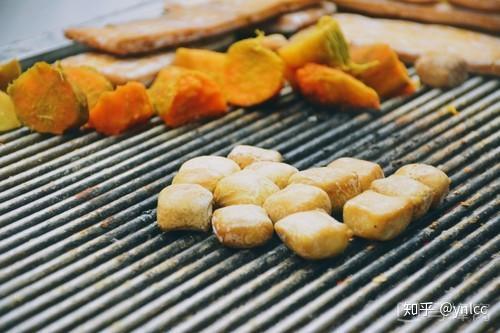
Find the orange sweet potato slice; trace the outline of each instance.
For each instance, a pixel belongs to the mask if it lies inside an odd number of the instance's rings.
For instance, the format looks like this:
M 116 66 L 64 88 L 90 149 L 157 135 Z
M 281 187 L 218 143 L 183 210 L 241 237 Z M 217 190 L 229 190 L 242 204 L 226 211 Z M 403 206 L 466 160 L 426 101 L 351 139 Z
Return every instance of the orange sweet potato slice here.
M 89 126 L 101 133 L 109 135 L 117 135 L 138 124 L 146 122 L 153 114 L 153 109 L 146 90 L 143 84 L 133 81 L 117 87 L 116 90 L 102 93 L 94 107 L 90 111 Z
M 85 123 L 88 117 L 88 113 L 85 96 L 78 87 L 74 85 L 67 79 L 62 70 L 57 66 L 52 66 L 44 62 L 39 62 L 18 77 L 8 88 L 8 92 L 11 97 L 16 109 L 17 116 L 21 122 L 35 131 L 47 133 L 60 134 L 71 128 L 77 127 Z
M 153 84 L 149 90 L 149 95 L 156 111 L 166 124 L 172 127 L 176 127 L 208 117 L 215 117 L 224 115 L 227 111 L 227 105 L 221 87 L 212 79 L 202 72 L 174 66 L 170 66 L 161 70 Z
M 379 97 L 374 90 L 350 75 L 340 70 L 321 65 L 311 63 L 296 71 L 296 81 L 300 91 L 305 97 L 315 103 L 326 106 L 343 105 L 360 108 L 365 108 L 380 109 Z
M 95 70 L 91 67 L 85 66 L 81 66 L 79 67 L 64 67 L 64 73 L 69 81 L 78 86 L 85 95 L 87 99 L 87 102 L 89 110 L 93 108 L 101 94 L 106 91 L 113 91 L 113 85 L 101 74 Z

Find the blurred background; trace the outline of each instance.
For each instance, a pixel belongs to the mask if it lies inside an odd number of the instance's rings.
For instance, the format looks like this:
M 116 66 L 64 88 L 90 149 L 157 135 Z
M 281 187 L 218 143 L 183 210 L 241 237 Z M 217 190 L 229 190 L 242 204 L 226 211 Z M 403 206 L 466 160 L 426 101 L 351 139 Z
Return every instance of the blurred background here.
M 6 44 L 15 41 L 33 37 L 42 32 L 59 29 L 72 25 L 84 22 L 88 20 L 109 14 L 116 11 L 135 6 L 140 3 L 151 2 L 151 0 L 61 0 L 0 0 L 0 45 Z

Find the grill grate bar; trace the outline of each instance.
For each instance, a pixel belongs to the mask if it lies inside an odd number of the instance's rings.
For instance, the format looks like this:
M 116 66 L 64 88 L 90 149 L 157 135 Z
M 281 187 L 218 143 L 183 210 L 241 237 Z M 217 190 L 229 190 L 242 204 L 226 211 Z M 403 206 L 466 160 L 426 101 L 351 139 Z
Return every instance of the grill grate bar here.
M 447 267 L 451 263 L 461 258 L 465 252 L 473 250 L 475 246 L 488 239 L 494 232 L 500 230 L 500 215 L 490 223 L 495 224 L 489 228 L 485 226 L 477 229 L 462 240 L 459 244 L 465 244 L 460 249 L 452 243 L 451 248 L 447 250 L 441 255 L 435 258 L 427 258 L 428 262 L 418 271 L 410 272 L 403 277 L 401 274 L 403 262 L 383 274 L 388 279 L 383 286 L 392 284 L 398 279 L 404 279 L 401 283 L 387 291 L 376 303 L 372 303 L 360 310 L 367 315 L 362 317 L 352 317 L 335 330 L 341 332 L 347 332 L 360 331 L 365 328 L 386 313 L 390 319 L 384 317 L 383 321 L 397 323 L 396 310 L 397 301 L 404 300 L 411 304 L 421 302 L 425 302 L 434 299 L 434 294 L 455 283 L 464 275 L 458 274 L 465 270 L 471 271 L 478 265 L 482 263 L 500 248 L 500 236 L 496 237 L 474 251 L 464 259 L 452 267 Z M 354 310 L 355 303 L 359 306 L 358 302 L 353 302 L 354 297 L 358 297 L 366 302 L 370 289 L 379 287 L 372 282 L 338 305 L 338 312 L 328 312 L 330 319 L 334 319 L 338 322 L 341 311 Z M 324 327 L 333 324 L 333 320 L 321 322 L 321 318 L 318 318 L 318 324 Z M 404 263 L 422 255 L 421 252 L 427 252 L 423 249 L 405 260 Z M 419 287 L 418 295 L 404 296 Z M 412 328 L 405 326 L 405 332 L 410 332 Z M 438 278 L 429 283 L 433 276 L 438 276 Z M 486 233 L 482 228 L 489 230 Z M 442 234 L 447 236 L 446 231 Z M 325 312 L 325 319 L 328 319 Z
M 458 88 L 451 90 L 446 93 L 441 95 L 439 90 L 431 90 L 427 93 L 410 100 L 406 103 L 392 111 L 375 120 L 373 115 L 366 113 L 360 116 L 365 118 L 366 125 L 358 130 L 351 129 L 352 123 L 348 122 L 330 131 L 324 135 L 310 141 L 308 145 L 304 147 L 296 147 L 284 156 L 289 160 L 294 160 L 300 156 L 309 156 L 309 160 L 305 160 L 300 164 L 296 165 L 300 170 L 313 164 L 318 159 L 331 157 L 332 153 L 354 143 L 367 142 L 378 139 L 373 133 L 383 126 L 393 123 L 402 116 L 411 113 L 413 120 L 437 109 L 454 98 L 458 95 L 476 87 L 484 81 L 480 80 L 471 79 Z M 323 147 L 318 151 L 317 147 L 333 142 L 335 142 L 335 146 Z M 352 122 L 356 123 L 363 120 L 354 118 Z M 343 139 L 333 141 L 341 137 Z
M 458 304 L 462 295 L 456 295 L 456 288 L 460 289 L 463 293 L 473 291 L 472 287 L 482 282 L 483 283 L 487 282 L 496 276 L 500 267 L 500 260 L 497 258 L 492 260 L 470 277 L 467 277 L 465 281 L 453 288 L 454 290 L 447 295 L 446 294 L 435 302 L 440 305 L 444 302 L 450 302 L 453 304 Z M 427 322 L 423 322 L 417 318 L 411 322 L 405 325 L 405 331 L 412 332 L 422 332 L 425 327 L 431 325 L 433 320 L 427 320 Z M 450 276 L 449 272 L 446 272 L 448 279 L 453 278 L 459 281 L 461 277 L 472 271 L 472 267 L 465 266 L 460 269 L 456 269 L 455 272 L 461 274 L 457 277 Z M 480 252 L 483 248 L 485 251 L 493 241 L 490 241 L 475 252 L 476 253 Z M 500 240 L 500 238 L 496 237 L 497 244 L 496 245 L 496 252 L 498 252 Z M 439 286 L 440 291 L 445 291 L 444 286 Z M 446 282 L 441 276 L 439 280 Z M 434 283 L 433 289 L 437 289 L 435 283 Z M 453 286 L 455 286 L 456 282 L 455 280 Z M 467 286 L 465 290 L 463 285 Z M 480 302 L 470 304 L 477 304 L 482 302 Z M 491 255 L 487 259 L 491 259 Z M 449 328 L 453 328 L 452 324 Z M 498 233 L 498 227 L 497 229 L 497 235 Z M 493 282 L 492 285 L 496 285 Z
M 93 164 L 96 170 L 105 163 L 100 162 L 110 156 L 114 156 L 118 162 L 122 155 L 131 156 L 129 148 L 138 146 L 139 149 L 133 150 L 137 153 L 141 151 L 140 149 L 147 149 L 151 146 L 141 145 L 141 143 L 146 143 L 153 137 L 158 136 L 165 131 L 161 126 L 157 126 L 135 135 L 127 135 L 122 138 L 114 137 L 109 137 L 63 155 L 55 158 L 49 162 L 40 165 L 31 169 L 12 176 L 0 182 L 0 185 L 5 191 L 1 193 L 0 200 L 4 201 L 36 189 L 49 182 L 59 179 L 68 174 L 77 172 L 86 166 Z M 171 130 L 163 135 L 167 139 L 174 136 Z M 108 167 L 113 165 L 104 164 Z M 177 135 L 183 134 L 180 131 Z
M 67 223 L 59 229 L 55 229 L 42 236 L 38 237 L 36 241 L 28 244 L 23 244 L 12 250 L 0 256 L 0 262 L 5 261 L 19 260 L 18 256 L 26 256 L 27 251 L 33 251 L 45 246 L 53 244 L 55 240 L 65 235 L 72 234 L 83 227 L 90 226 L 96 218 L 105 218 L 109 216 L 103 214 L 105 209 L 107 215 L 114 213 L 126 208 L 131 199 L 135 201 L 156 194 L 162 188 L 169 179 L 163 179 L 164 174 L 173 171 L 181 162 L 175 161 L 152 171 L 148 174 L 135 179 L 127 184 L 121 185 L 110 194 L 105 194 L 97 197 L 85 203 L 82 208 L 66 211 L 60 215 L 48 220 L 48 222 L 55 220 L 59 224 Z M 217 142 L 206 147 L 201 151 L 195 151 L 184 156 L 185 159 L 202 154 L 207 153 L 207 149 L 213 149 L 225 145 L 226 141 L 229 141 L 236 137 L 245 136 L 249 132 L 253 132 L 253 126 L 257 127 L 275 122 L 275 115 L 253 124 L 245 132 L 239 131 L 236 135 L 227 135 L 223 141 Z M 268 127 L 261 132 L 255 134 L 255 136 L 262 135 L 267 135 L 287 125 L 285 122 L 279 122 Z M 88 211 L 93 208 L 97 209 L 84 217 L 87 222 L 85 225 L 81 220 L 70 220 L 72 215 L 83 209 Z M 103 206 L 109 196 L 113 196 L 119 199 L 109 204 L 114 208 L 111 212 L 108 206 Z M 22 261 L 17 261 L 11 268 L 26 264 Z M 64 200 L 58 206 L 62 209 L 68 206 Z M 129 193 L 136 188 L 138 182 L 141 187 L 133 193 Z M 187 150 L 190 148 L 185 146 L 182 150 Z M 56 234 L 57 238 L 48 238 Z M 0 274 L 0 281 L 4 276 Z M 147 181 L 155 181 L 148 184 Z M 35 258 L 28 258 L 29 261 Z M 33 215 L 29 218 L 33 219 Z
M 359 272 L 351 276 L 350 282 L 324 292 L 312 301 L 295 312 L 293 316 L 289 316 L 284 320 L 269 329 L 269 331 L 288 331 L 292 329 L 296 329 L 300 324 L 305 323 L 310 316 L 314 316 L 315 320 L 311 323 L 317 327 L 320 321 L 325 320 L 325 316 L 316 316 L 319 310 L 328 304 L 331 304 L 346 292 L 355 288 L 350 285 L 357 286 L 369 282 L 369 277 L 383 272 L 384 268 L 401 260 L 396 253 L 396 248 L 383 256 L 375 263 L 368 266 Z M 472 218 L 465 218 L 451 230 L 452 235 L 450 240 L 449 232 L 446 238 L 437 236 L 434 240 L 430 241 L 428 246 L 432 246 L 440 249 L 444 245 L 450 244 L 453 239 L 458 235 L 460 231 L 467 228 L 473 220 Z M 418 251 L 422 246 L 421 242 L 416 243 L 411 239 L 397 249 L 399 251 L 405 250 L 412 246 L 412 253 Z M 474 212 L 475 214 L 481 212 L 483 217 L 486 218 L 491 215 L 495 211 L 488 205 L 479 208 L 479 212 Z M 329 312 L 327 310 L 321 313 L 324 314 Z M 484 229 L 491 232 L 490 228 Z M 311 328 L 311 326 L 306 326 L 306 328 Z M 424 230 L 428 233 L 430 231 Z M 421 234 L 417 235 L 422 237 Z

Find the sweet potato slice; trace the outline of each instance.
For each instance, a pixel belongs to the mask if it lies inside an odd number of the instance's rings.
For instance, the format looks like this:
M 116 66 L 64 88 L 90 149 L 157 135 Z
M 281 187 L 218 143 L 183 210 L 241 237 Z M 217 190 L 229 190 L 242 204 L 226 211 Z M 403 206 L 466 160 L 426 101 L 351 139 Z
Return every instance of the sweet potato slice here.
M 156 111 L 166 124 L 172 127 L 175 127 L 204 118 L 220 116 L 224 115 L 227 111 L 227 105 L 221 88 L 213 79 L 201 72 L 174 66 L 170 66 L 161 70 L 153 84 L 149 90 L 149 95 Z
M 7 62 L 0 64 L 0 90 L 6 91 L 4 90 L 6 90 L 9 83 L 10 83 L 18 77 L 21 73 L 21 67 L 19 62 L 16 58 Z
M 376 61 L 379 63 L 356 76 L 360 80 L 372 88 L 383 98 L 392 97 L 402 95 L 412 94 L 416 90 L 415 86 L 408 75 L 405 65 L 399 60 L 397 54 L 386 44 L 375 44 L 366 46 L 351 46 L 350 53 L 353 60 L 360 63 L 364 63 Z
M 97 102 L 98 99 L 103 92 L 113 90 L 113 85 L 101 74 L 94 69 L 90 67 L 84 66 L 78 67 L 64 67 L 63 71 L 69 81 L 80 88 L 87 98 L 87 102 L 89 110 L 93 108 Z
M 338 105 L 344 105 L 353 107 L 379 109 L 380 105 L 379 98 L 377 94 L 374 90 L 350 75 L 340 70 L 317 64 L 308 64 L 296 72 L 296 77 L 298 86 L 302 94 L 311 101 L 318 104 L 327 106 Z
M 229 48 L 228 52 L 224 78 L 224 91 L 230 103 L 239 106 L 247 107 L 260 104 L 275 97 L 280 91 L 284 83 L 284 77 L 285 65 L 281 58 L 274 52 L 262 44 L 261 40 L 264 36 L 259 36 L 255 38 L 246 39 L 236 42 Z
M 219 52 L 204 49 L 184 48 L 178 48 L 175 53 L 175 57 L 173 63 L 173 65 L 202 72 L 214 80 L 222 87 L 223 85 L 223 76 L 226 60 L 226 54 Z
M 106 92 L 102 93 L 94 107 L 90 110 L 89 126 L 96 129 L 98 132 L 109 135 L 116 135 L 125 131 L 135 125 L 146 122 L 153 114 L 153 109 L 146 91 L 144 85 L 138 82 L 130 82 L 122 86 L 118 86 L 115 91 Z
M 16 115 L 14 106 L 11 99 L 9 95 L 2 91 L 0 91 L 0 132 L 7 131 L 20 127 L 21 125 Z
M 339 25 L 331 16 L 325 16 L 320 19 L 316 25 L 305 29 L 290 38 L 288 43 L 277 51 L 286 64 L 291 70 L 295 70 L 304 66 L 309 63 L 316 63 L 339 68 L 345 71 L 352 73 L 362 72 L 365 68 L 369 68 L 372 64 L 364 64 L 362 65 L 354 63 L 350 58 L 348 44 L 344 37 Z
M 57 66 L 52 66 L 44 62 L 39 62 L 22 74 L 8 87 L 8 92 L 12 99 L 16 109 L 17 116 L 21 122 L 35 131 L 47 133 L 60 134 L 71 128 L 77 127 L 85 123 L 88 117 L 88 113 L 86 99 L 83 93 L 67 79 L 62 70 Z

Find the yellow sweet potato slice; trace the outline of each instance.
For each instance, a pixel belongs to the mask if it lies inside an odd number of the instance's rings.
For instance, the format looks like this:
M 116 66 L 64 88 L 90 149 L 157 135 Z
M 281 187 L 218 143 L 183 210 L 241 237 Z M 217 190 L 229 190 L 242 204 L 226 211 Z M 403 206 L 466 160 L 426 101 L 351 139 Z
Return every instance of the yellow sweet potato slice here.
M 300 92 L 307 98 L 313 102 L 324 106 L 344 105 L 353 107 L 379 109 L 380 105 L 378 94 L 374 90 L 350 75 L 340 70 L 317 64 L 308 64 L 296 72 L 296 79 Z
M 208 76 L 201 72 L 173 66 L 162 69 L 153 84 L 149 90 L 149 95 L 156 111 L 166 124 L 172 127 L 175 127 L 204 118 L 220 116 L 224 115 L 227 111 L 227 104 L 220 86 Z
M 0 91 L 0 132 L 7 131 L 20 127 L 21 125 L 16 115 L 14 106 L 11 99 L 9 95 L 2 91 Z
M 101 74 L 92 68 L 93 67 L 82 66 L 80 67 L 64 67 L 64 73 L 69 81 L 80 88 L 87 98 L 87 102 L 89 110 L 93 108 L 101 94 L 106 91 L 113 91 L 113 85 Z
M 132 81 L 122 86 L 118 86 L 115 91 L 106 92 L 102 93 L 94 107 L 90 110 L 89 126 L 96 129 L 98 132 L 109 135 L 117 135 L 138 124 L 146 122 L 153 114 L 153 109 L 146 90 L 143 84 Z
M 4 90 L 6 90 L 9 83 L 10 83 L 18 77 L 21 73 L 21 67 L 19 62 L 16 58 L 7 62 L 0 64 L 0 90 L 6 91 Z
M 373 64 L 358 65 L 351 61 L 349 53 L 349 47 L 346 41 L 338 23 L 330 16 L 325 16 L 320 19 L 316 25 L 303 30 L 291 37 L 288 43 L 277 51 L 289 68 L 293 70 L 300 68 L 309 63 L 316 63 L 339 68 L 342 70 L 354 73 L 362 71 L 366 68 L 368 68 Z
M 259 37 L 242 40 L 235 43 L 228 50 L 226 66 L 224 74 L 224 91 L 230 103 L 234 105 L 247 107 L 260 104 L 275 97 L 280 91 L 284 83 L 284 76 L 285 66 L 281 58 L 274 52 L 260 43 L 263 36 L 257 36 Z
M 223 85 L 224 70 L 226 61 L 226 54 L 219 52 L 204 49 L 182 48 L 178 48 L 176 51 L 173 65 L 176 66 L 198 71 L 202 72 L 214 80 L 222 87 Z
M 60 134 L 71 128 L 77 127 L 85 123 L 88 117 L 88 113 L 85 96 L 79 89 L 68 81 L 60 67 L 50 65 L 44 62 L 39 62 L 18 77 L 8 88 L 8 92 L 12 99 L 16 109 L 17 116 L 21 122 L 35 131 L 47 133 Z

